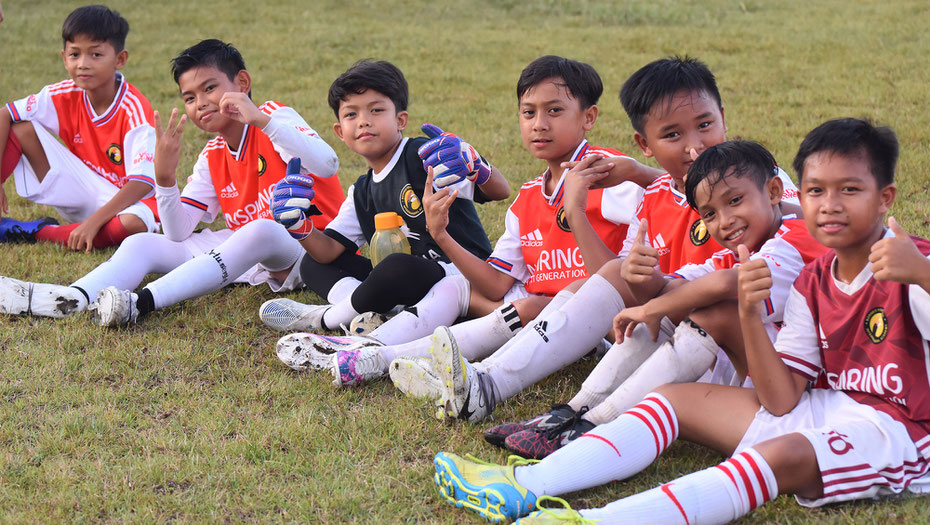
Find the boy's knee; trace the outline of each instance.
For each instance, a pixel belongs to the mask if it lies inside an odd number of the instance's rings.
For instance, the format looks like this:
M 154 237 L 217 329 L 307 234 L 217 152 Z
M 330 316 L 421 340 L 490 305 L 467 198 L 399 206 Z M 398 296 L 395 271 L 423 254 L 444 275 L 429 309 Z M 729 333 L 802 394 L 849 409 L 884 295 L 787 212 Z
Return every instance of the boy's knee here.
M 808 499 L 816 499 L 822 497 L 823 493 L 822 479 L 813 446 L 807 438 L 799 433 L 789 433 L 760 443 L 751 447 L 761 454 L 775 475 L 779 489 L 779 493 L 786 493 L 795 494 Z
M 620 272 L 622 263 L 622 259 L 616 258 L 607 262 L 598 270 L 597 274 L 611 281 L 615 278 L 620 278 Z
M 237 233 L 242 236 L 248 236 L 252 238 L 269 240 L 279 237 L 286 236 L 289 238 L 287 231 L 281 224 L 269 219 L 257 219 L 248 223 L 238 230 Z
M 164 235 L 148 232 L 144 232 L 128 236 L 121 243 L 117 249 L 117 254 L 134 253 L 144 253 L 149 251 L 148 248 L 158 241 L 164 238 Z
M 692 321 L 698 325 L 716 341 L 720 343 L 729 335 L 733 334 L 740 335 L 738 330 L 734 331 L 734 320 L 737 320 L 735 328 L 738 328 L 738 306 L 736 301 L 723 301 L 716 304 L 693 311 L 688 316 Z

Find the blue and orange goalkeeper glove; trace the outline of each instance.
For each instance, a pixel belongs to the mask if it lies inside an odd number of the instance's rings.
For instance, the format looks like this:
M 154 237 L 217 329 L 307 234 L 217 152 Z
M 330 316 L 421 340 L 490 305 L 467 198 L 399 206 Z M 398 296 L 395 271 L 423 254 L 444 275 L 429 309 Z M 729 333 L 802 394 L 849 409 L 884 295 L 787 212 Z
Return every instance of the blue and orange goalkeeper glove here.
M 445 132 L 437 126 L 430 124 L 422 124 L 421 129 L 430 139 L 419 148 L 418 154 L 423 161 L 424 169 L 434 168 L 434 185 L 440 189 L 467 179 L 479 185 L 487 182 L 491 174 L 491 167 L 476 151 L 472 146 L 454 134 Z
M 310 216 L 319 215 L 323 214 L 313 202 L 315 196 L 314 181 L 311 176 L 300 173 L 301 159 L 294 158 L 289 161 L 285 177 L 274 186 L 271 202 L 271 209 L 274 219 L 285 227 L 293 238 L 300 240 L 306 238 L 314 228 Z

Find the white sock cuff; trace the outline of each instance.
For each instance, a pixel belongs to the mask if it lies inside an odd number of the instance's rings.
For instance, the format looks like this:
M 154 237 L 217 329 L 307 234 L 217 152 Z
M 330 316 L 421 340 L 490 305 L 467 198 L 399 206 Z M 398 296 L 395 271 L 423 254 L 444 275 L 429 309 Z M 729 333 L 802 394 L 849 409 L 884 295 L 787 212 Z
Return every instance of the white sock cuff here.
M 459 317 L 463 317 L 467 316 L 470 303 L 471 286 L 467 278 L 461 275 L 452 276 L 459 295 Z
M 716 357 L 719 347 L 712 337 L 698 325 L 687 318 L 676 326 L 673 340 L 677 348 L 680 344 L 686 341 L 693 341 L 701 348 L 705 349 L 715 357 Z
M 656 458 L 678 437 L 679 431 L 677 416 L 671 403 L 662 395 L 656 392 L 651 392 L 638 404 L 625 413 L 635 416 L 648 426 L 656 440 Z
M 596 286 L 606 293 L 610 295 L 610 299 L 618 305 L 617 312 L 622 311 L 626 306 L 618 290 L 604 277 L 598 274 L 593 274 L 588 280 L 579 290 L 579 292 L 588 286 Z
M 326 299 L 328 303 L 335 304 L 344 299 L 349 299 L 354 291 L 361 283 L 357 278 L 347 276 L 334 283 L 327 294 Z
M 676 325 L 667 317 L 663 317 L 660 323 L 660 332 L 668 336 L 668 337 L 672 337 L 676 330 Z
M 522 324 L 519 315 L 515 306 L 513 303 L 506 303 L 495 310 L 495 315 L 499 316 L 500 320 L 502 326 L 506 326 L 512 334 L 515 334 L 521 330 Z
M 752 448 L 747 448 L 716 467 L 724 472 L 738 493 L 742 515 L 774 499 L 778 494 L 777 481 L 771 468 L 759 452 Z

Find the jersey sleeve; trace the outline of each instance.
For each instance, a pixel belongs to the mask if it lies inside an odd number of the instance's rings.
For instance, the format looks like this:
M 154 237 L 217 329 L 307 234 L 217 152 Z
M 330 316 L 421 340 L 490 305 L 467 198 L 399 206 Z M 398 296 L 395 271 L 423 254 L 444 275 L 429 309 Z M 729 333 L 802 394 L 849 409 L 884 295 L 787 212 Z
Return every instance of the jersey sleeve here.
M 930 340 L 930 294 L 920 286 L 915 284 L 909 285 L 908 293 L 911 312 L 914 321 L 924 340 Z
M 306 174 L 311 173 L 319 177 L 332 177 L 338 170 L 338 159 L 334 151 L 309 125 L 296 111 L 289 107 L 272 102 L 266 102 L 260 107 L 261 111 L 268 115 L 271 119 L 262 131 L 268 136 L 277 152 L 285 163 L 298 156 L 301 160 L 301 172 Z
M 788 174 L 780 168 L 777 168 L 778 170 L 777 176 L 782 180 L 783 188 L 782 201 L 797 205 L 800 205 L 798 190 L 796 186 Z
M 128 161 L 126 172 L 127 179 L 142 182 L 149 185 L 154 189 L 155 185 L 154 170 L 154 156 L 156 139 L 154 126 L 146 122 L 128 131 L 124 136 L 123 142 Z
M 184 213 L 172 213 L 167 222 L 162 210 L 162 204 L 159 199 L 158 203 L 163 229 L 167 234 L 170 229 L 178 235 L 190 228 L 190 232 L 200 222 L 213 222 L 222 209 L 210 174 L 208 161 L 204 152 L 199 155 L 192 172 L 180 196 L 179 207 L 184 209 Z M 172 224 L 168 221 L 175 218 L 178 223 Z M 161 191 L 156 191 L 157 196 Z
M 45 86 L 39 93 L 8 103 L 7 108 L 11 115 L 13 123 L 25 121 L 31 121 L 38 122 L 56 136 L 59 132 L 59 121 L 57 111 L 52 100 L 50 89 L 53 86 Z
M 700 277 L 711 273 L 717 270 L 718 268 L 714 261 L 714 256 L 701 263 L 689 263 L 682 267 L 667 275 L 667 277 L 674 279 L 684 279 L 690 281 L 692 281 Z
M 619 255 L 622 259 L 628 256 L 635 241 L 636 234 L 639 229 L 641 220 L 644 215 L 643 207 L 644 203 L 641 198 L 635 212 L 631 217 L 626 237 L 623 242 Z
M 604 189 L 602 193 L 601 211 L 604 218 L 616 224 L 626 224 L 631 225 L 636 219 L 636 213 L 642 200 L 645 190 L 635 183 L 629 182 L 625 182 L 618 185 Z
M 807 301 L 797 289 L 792 286 L 789 291 L 784 314 L 784 325 L 778 333 L 774 346 L 782 361 L 794 372 L 800 375 L 809 381 L 814 381 L 818 376 L 822 368 L 822 362 L 817 328 L 814 323 Z
M 356 212 L 354 195 L 355 189 L 354 184 L 348 188 L 346 199 L 343 201 L 337 214 L 327 226 L 324 232 L 344 245 L 350 243 L 354 244 L 357 248 L 365 244 L 367 241 L 365 237 Z
M 520 282 L 526 282 L 530 276 L 523 254 L 520 241 L 519 217 L 509 208 L 505 217 L 505 231 L 498 240 L 491 254 L 487 260 L 488 264 L 499 271 L 508 275 Z
M 752 255 L 751 259 L 761 259 L 766 262 L 772 277 L 772 285 L 770 291 L 770 296 L 765 302 L 762 314 L 764 323 L 779 322 L 783 320 L 788 297 L 795 281 L 805 265 L 803 258 L 796 248 L 783 238 L 777 237 L 765 242 L 758 252 Z

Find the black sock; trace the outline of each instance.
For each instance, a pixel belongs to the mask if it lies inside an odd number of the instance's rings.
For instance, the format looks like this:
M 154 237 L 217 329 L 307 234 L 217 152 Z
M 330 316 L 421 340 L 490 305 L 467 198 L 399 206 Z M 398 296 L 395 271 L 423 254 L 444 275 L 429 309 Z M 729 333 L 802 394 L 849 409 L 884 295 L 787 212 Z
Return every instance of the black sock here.
M 146 288 L 139 291 L 136 306 L 138 313 L 140 317 L 149 313 L 155 310 L 154 299 L 152 293 Z

